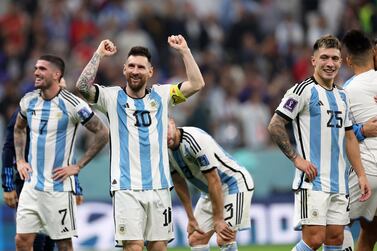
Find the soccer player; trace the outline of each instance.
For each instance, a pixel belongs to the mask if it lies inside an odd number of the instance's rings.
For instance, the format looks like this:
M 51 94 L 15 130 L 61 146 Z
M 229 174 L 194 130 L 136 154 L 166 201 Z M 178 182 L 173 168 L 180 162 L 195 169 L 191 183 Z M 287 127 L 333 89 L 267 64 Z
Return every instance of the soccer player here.
M 153 68 L 151 62 L 151 56 L 147 48 L 138 46 L 131 48 L 124 65 L 123 72 L 127 82 L 124 86 L 104 87 L 93 84 L 100 61 L 103 57 L 112 55 L 116 52 L 116 48 L 112 42 L 108 40 L 102 41 L 88 64 L 83 71 L 76 85 L 82 94 L 90 103 L 94 103 L 99 110 L 107 114 L 110 126 L 111 150 L 111 185 L 115 222 L 115 239 L 123 246 L 123 250 L 141 251 L 146 240 L 148 250 L 158 251 L 167 249 L 167 241 L 174 237 L 171 219 L 171 197 L 170 193 L 171 181 L 168 159 L 167 134 L 168 124 L 168 103 L 177 104 L 184 101 L 204 86 L 204 80 L 198 67 L 183 36 L 179 35 L 168 36 L 168 42 L 170 46 L 178 51 L 182 58 L 185 66 L 188 80 L 177 84 L 153 85 L 152 88 L 147 88 L 147 81 L 153 76 Z
M 20 110 L 14 128 L 14 140 L 17 168 L 21 179 L 25 182 L 19 198 L 16 221 L 16 249 L 20 251 L 31 250 L 36 234 L 43 229 L 56 243 L 59 250 L 73 250 L 71 237 L 76 235 L 75 215 L 76 205 L 72 192 L 75 187 L 75 181 L 74 177 L 102 148 L 107 142 L 109 133 L 107 128 L 84 101 L 59 86 L 59 82 L 64 74 L 64 61 L 58 57 L 50 55 L 42 55 L 35 64 L 35 91 L 26 94 L 20 101 Z M 79 123 L 83 124 L 88 130 L 94 133 L 95 141 L 77 163 L 73 165 L 75 137 Z M 30 129 L 29 136 L 30 137 L 28 161 L 26 163 L 25 150 L 27 138 L 26 132 L 27 125 Z
M 18 173 L 15 161 L 14 138 L 14 126 L 19 112 L 18 108 L 13 114 L 8 124 L 6 129 L 5 140 L 2 153 L 2 179 L 3 195 L 4 201 L 9 207 L 13 208 L 17 208 L 18 201 L 24 182 L 20 177 Z M 54 250 L 55 243 L 49 236 L 42 234 L 37 234 L 33 246 L 33 250 L 39 250 L 50 251 Z M 75 176 L 76 182 L 76 188 L 74 193 L 76 196 L 76 201 L 77 205 L 81 204 L 83 200 L 82 188 L 79 184 L 77 176 Z M 27 139 L 26 143 L 25 154 L 26 160 L 28 155 L 29 136 L 27 134 Z M 27 133 L 29 133 L 29 128 L 27 128 Z
M 330 34 L 319 38 L 314 45 L 311 61 L 314 68 L 314 75 L 295 85 L 287 91 L 270 122 L 268 129 L 272 138 L 286 156 L 292 161 L 296 168 L 296 172 L 292 187 L 295 191 L 295 229 L 302 229 L 302 240 L 291 250 L 316 250 L 324 244 L 323 250 L 341 250 L 342 246 L 344 226 L 349 223 L 348 210 L 348 174 L 346 159 L 348 157 L 358 178 L 361 192 L 360 200 L 365 202 L 370 196 L 370 189 L 361 163 L 358 142 L 352 130 L 352 124 L 349 118 L 349 102 L 346 93 L 335 85 L 334 80 L 341 65 L 340 41 Z M 289 122 L 293 123 L 294 132 L 297 149 L 294 148 L 290 142 L 285 126 Z
M 168 132 L 169 161 L 175 190 L 181 201 L 188 217 L 188 225 L 187 229 L 189 242 L 191 250 L 200 251 L 209 251 L 209 240 L 216 231 L 218 245 L 222 251 L 237 251 L 236 234 L 237 230 L 242 230 L 250 228 L 250 211 L 251 201 L 254 189 L 253 179 L 248 171 L 237 163 L 228 153 L 224 151 L 210 135 L 198 128 L 192 127 L 185 127 L 177 128 L 173 119 L 169 119 Z M 195 207 L 195 214 L 193 211 L 190 195 L 187 185 L 186 180 L 200 190 L 202 194 Z
M 369 119 L 377 117 L 377 107 L 374 98 L 377 94 L 377 73 L 374 69 L 374 52 L 372 43 L 368 37 L 362 32 L 357 30 L 352 30 L 347 32 L 343 38 L 342 42 L 345 49 L 346 62 L 353 71 L 354 75 L 344 86 L 350 100 L 350 109 L 354 123 L 363 124 Z M 357 245 L 357 250 L 366 251 L 372 251 L 377 240 L 376 230 L 377 228 L 377 196 L 372 196 L 368 201 L 364 202 L 359 201 L 360 193 L 356 174 L 351 170 L 349 183 L 350 203 L 350 221 L 359 220 L 361 227 Z M 369 183 L 371 187 L 372 194 L 377 192 L 377 137 L 366 137 L 359 143 L 362 162 Z M 351 238 L 353 235 L 347 235 Z

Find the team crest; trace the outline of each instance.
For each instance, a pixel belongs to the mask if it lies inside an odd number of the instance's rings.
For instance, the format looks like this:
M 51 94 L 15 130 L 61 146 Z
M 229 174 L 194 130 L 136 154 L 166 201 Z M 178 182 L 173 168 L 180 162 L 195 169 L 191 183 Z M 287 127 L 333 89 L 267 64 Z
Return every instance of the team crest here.
M 318 217 L 318 210 L 317 209 L 313 209 L 311 214 L 312 214 L 313 217 Z
M 125 234 L 126 229 L 125 224 L 119 224 L 119 233 L 121 234 Z
M 57 112 L 56 115 L 59 120 L 62 116 L 62 112 Z
M 155 100 L 151 100 L 150 103 L 151 108 L 156 108 L 157 106 L 157 102 Z

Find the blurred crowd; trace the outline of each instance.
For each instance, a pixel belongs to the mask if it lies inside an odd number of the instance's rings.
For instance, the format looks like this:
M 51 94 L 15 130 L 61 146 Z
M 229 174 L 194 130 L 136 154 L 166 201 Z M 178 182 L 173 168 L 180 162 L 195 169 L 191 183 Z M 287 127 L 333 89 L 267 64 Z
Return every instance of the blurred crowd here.
M 182 34 L 186 39 L 202 71 L 206 84 L 205 89 L 184 105 L 173 108 L 172 113 L 178 124 L 196 126 L 210 132 L 225 149 L 232 150 L 242 147 L 257 151 L 270 146 L 270 140 L 266 128 L 271 116 L 286 90 L 295 83 L 312 74 L 310 58 L 314 41 L 323 34 L 331 33 L 341 38 L 345 31 L 352 28 L 362 29 L 372 36 L 377 35 L 377 0 L 371 0 L 99 0 L 1 0 L 0 5 L 0 142 L 8 119 L 18 105 L 20 98 L 26 92 L 33 90 L 35 60 L 42 54 L 54 54 L 62 57 L 66 63 L 65 78 L 69 89 L 73 91 L 76 80 L 102 39 L 108 38 L 114 42 L 119 52 L 115 56 L 107 58 L 101 63 L 96 82 L 105 85 L 123 85 L 125 81 L 122 71 L 127 52 L 134 45 L 146 46 L 151 50 L 154 69 L 153 83 L 177 83 L 185 79 L 185 70 L 180 57 L 166 43 L 169 34 Z M 349 71 L 343 66 L 337 83 L 342 84 L 350 75 Z

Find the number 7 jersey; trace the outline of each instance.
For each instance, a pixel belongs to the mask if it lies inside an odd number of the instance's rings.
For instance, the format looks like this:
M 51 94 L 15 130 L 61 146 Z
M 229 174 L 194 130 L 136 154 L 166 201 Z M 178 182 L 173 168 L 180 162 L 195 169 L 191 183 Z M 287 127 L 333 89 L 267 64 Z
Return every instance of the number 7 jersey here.
M 314 164 L 318 171 L 318 174 L 314 181 L 310 182 L 305 181 L 305 173 L 296 168 L 295 177 L 293 183 L 293 189 L 305 188 L 319 191 L 348 194 L 348 172 L 346 164 L 345 139 L 345 130 L 352 130 L 352 124 L 349 117 L 349 101 L 345 91 L 340 89 L 334 85 L 332 89 L 328 90 L 319 85 L 315 80 L 313 76 L 296 85 L 288 90 L 277 109 L 276 113 L 289 121 L 292 121 L 297 151 L 303 158 Z
M 170 188 L 172 184 L 169 169 L 167 139 L 168 117 L 168 108 L 171 97 L 170 91 L 173 85 L 153 85 L 152 89 L 147 89 L 144 98 L 131 98 L 120 86 L 108 87 L 96 86 L 98 97 L 96 101 L 96 107 L 107 115 L 109 122 L 110 132 L 111 191 L 128 189 L 135 190 L 144 190 L 163 189 Z

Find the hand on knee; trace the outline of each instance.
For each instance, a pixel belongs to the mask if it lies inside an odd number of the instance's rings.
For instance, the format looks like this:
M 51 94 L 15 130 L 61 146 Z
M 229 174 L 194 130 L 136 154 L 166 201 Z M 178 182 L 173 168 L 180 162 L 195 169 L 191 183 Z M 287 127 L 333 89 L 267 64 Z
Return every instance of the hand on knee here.
M 213 233 L 209 232 L 209 233 L 202 234 L 196 231 L 189 235 L 188 240 L 190 247 L 198 246 L 200 245 L 204 245 L 208 244 L 211 237 Z

